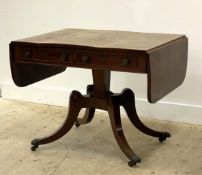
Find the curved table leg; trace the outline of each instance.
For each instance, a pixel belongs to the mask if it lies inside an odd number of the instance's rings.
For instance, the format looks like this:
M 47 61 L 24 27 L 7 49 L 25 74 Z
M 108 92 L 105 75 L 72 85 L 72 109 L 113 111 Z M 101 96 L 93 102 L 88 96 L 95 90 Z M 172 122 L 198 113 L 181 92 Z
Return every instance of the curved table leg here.
M 112 103 L 114 103 L 113 104 L 109 106 L 108 111 L 110 119 L 113 132 L 114 135 L 117 142 L 119 146 L 123 152 L 131 161 L 128 162 L 128 165 L 132 167 L 134 165 L 136 165 L 136 163 L 140 163 L 141 161 L 140 157 L 136 155 L 130 147 L 124 135 L 124 133 L 122 127 L 120 115 L 120 109 L 119 105 L 115 104 L 116 103 L 114 99 Z
M 35 151 L 38 146 L 40 145 L 49 143 L 59 139 L 60 138 L 66 134 L 73 126 L 76 120 L 81 109 L 81 105 L 79 103 L 79 99 L 83 97 L 82 96 L 79 91 L 73 91 L 70 96 L 69 108 L 69 112 L 67 117 L 66 119 L 60 128 L 56 131 L 48 136 L 45 137 L 32 140 L 31 144 L 34 145 L 31 147 L 32 151 Z
M 93 107 L 90 108 L 86 108 L 85 114 L 84 114 L 83 118 L 78 118 L 75 123 L 75 126 L 78 127 L 83 124 L 87 124 L 87 123 L 91 122 L 92 118 L 93 119 L 95 111 L 95 108 L 91 108 Z M 94 90 L 94 86 L 92 85 L 88 85 L 87 88 L 87 95 L 91 96 L 91 94 L 92 94 Z
M 85 124 L 90 123 L 94 116 L 95 110 L 95 108 L 87 108 L 83 117 L 84 118 L 78 118 L 75 123 L 75 126 L 78 127 L 81 125 Z
M 166 138 L 171 136 L 170 133 L 166 132 L 161 132 L 153 130 L 144 125 L 139 118 L 136 111 L 135 106 L 135 97 L 133 91 L 129 89 L 124 89 L 120 97 L 120 106 L 121 104 L 124 108 L 132 124 L 138 129 L 144 133 L 151 136 L 158 137 L 160 142 L 162 142 L 167 139 Z

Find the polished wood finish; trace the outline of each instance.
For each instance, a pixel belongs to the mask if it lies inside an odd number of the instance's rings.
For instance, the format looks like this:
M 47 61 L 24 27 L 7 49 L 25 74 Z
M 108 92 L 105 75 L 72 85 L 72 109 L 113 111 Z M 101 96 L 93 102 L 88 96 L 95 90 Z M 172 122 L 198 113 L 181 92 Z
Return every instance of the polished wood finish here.
M 87 107 L 83 118 L 78 118 L 75 124 L 77 127 L 78 127 L 83 124 L 87 124 L 87 123 L 91 122 L 92 118 L 93 119 L 95 112 L 95 108 L 93 107 L 89 107 L 88 109 Z M 92 85 L 88 85 L 87 88 L 87 96 L 91 97 L 94 92 L 94 86 Z
M 94 81 L 93 85 L 88 86 L 87 95 L 82 96 L 80 92 L 76 91 L 72 91 L 70 98 L 69 113 L 65 121 L 59 129 L 55 132 L 49 136 L 32 140 L 31 144 L 33 145 L 32 149 L 34 152 L 39 145 L 46 144 L 54 141 L 60 138 L 66 134 L 70 130 L 74 124 L 74 122 L 77 127 L 81 125 L 89 123 L 93 119 L 95 108 L 104 110 L 108 111 L 113 133 L 117 142 L 119 146 L 123 152 L 129 159 L 129 166 L 132 166 L 141 161 L 140 157 L 133 152 L 126 139 L 122 127 L 120 113 L 120 106 L 123 106 L 127 113 L 130 120 L 136 128 L 145 133 L 151 136 L 158 137 L 160 141 L 164 141 L 168 137 L 171 135 L 167 132 L 160 132 L 150 129 L 143 124 L 140 120 L 136 112 L 135 107 L 134 96 L 133 92 L 129 89 L 125 89 L 119 94 L 115 94 L 109 91 L 110 81 L 110 72 L 102 70 L 92 70 L 93 77 Z M 86 108 L 85 114 L 83 118 L 77 118 L 79 113 L 82 108 Z
M 15 60 L 15 52 L 14 45 L 10 44 L 10 63 L 12 76 L 14 83 L 18 86 L 23 87 L 34 83 L 39 81 L 50 77 L 65 71 L 66 70 L 66 66 L 49 65 L 33 63 L 32 62 L 28 63 L 24 63 L 16 61 Z
M 65 71 L 66 67 L 76 67 L 92 69 L 93 80 L 93 84 L 87 87 L 87 94 L 83 95 L 77 91 L 73 91 L 70 97 L 69 112 L 66 119 L 59 129 L 52 134 L 42 138 L 32 140 L 32 150 L 34 151 L 40 145 L 52 142 L 62 137 L 72 128 L 74 124 L 78 127 L 81 125 L 89 123 L 93 119 L 96 108 L 108 111 L 113 133 L 120 148 L 129 159 L 128 165 L 132 166 L 141 161 L 140 157 L 135 154 L 125 138 L 121 122 L 120 111 L 120 106 L 123 106 L 132 124 L 140 131 L 148 135 L 159 138 L 160 143 L 164 141 L 171 135 L 167 132 L 162 132 L 151 129 L 142 123 L 137 114 L 135 106 L 135 96 L 131 89 L 125 89 L 120 93 L 114 93 L 110 91 L 110 79 L 111 71 L 121 71 L 147 74 L 148 80 L 148 102 L 155 103 L 180 85 L 183 81 L 185 76 L 187 64 L 188 40 L 185 35 L 161 34 L 141 33 L 117 31 L 83 30 L 79 29 L 67 29 L 59 31 L 11 42 L 10 47 L 10 60 L 13 79 L 16 85 L 21 86 L 26 86 Z M 78 118 L 78 114 L 82 108 L 86 108 L 83 118 Z
M 44 44 L 56 44 L 78 46 L 78 48 L 82 47 L 110 49 L 114 49 L 133 50 L 148 51 L 166 43 L 168 43 L 180 38 L 184 37 L 184 35 L 151 33 L 132 32 L 124 31 L 99 30 L 72 29 L 65 29 L 63 30 L 57 31 L 44 34 L 23 39 L 16 41 L 21 43 Z
M 117 31 L 111 31 L 72 29 L 66 29 L 64 30 L 58 31 L 11 42 L 10 47 L 10 51 L 12 56 L 11 63 L 13 63 L 11 68 L 13 73 L 11 74 L 21 74 L 15 63 L 20 63 L 26 67 L 28 63 L 34 64 L 49 65 L 47 68 L 52 70 L 52 72 L 59 73 L 65 70 L 65 67 L 76 67 L 102 70 L 131 72 L 138 73 L 144 73 L 148 74 L 148 99 L 150 103 L 155 103 L 180 85 L 183 81 L 185 76 L 187 64 L 188 40 L 185 35 L 144 33 Z M 31 84 L 46 78 L 50 76 L 47 70 L 47 76 L 45 76 L 43 72 L 35 74 L 35 69 L 30 68 L 29 71 L 34 71 L 31 74 L 33 80 L 29 83 L 25 83 L 25 85 Z M 24 78 L 23 76 L 17 76 L 13 75 L 14 82 L 19 86 L 23 86 L 22 82 Z M 55 69 L 50 66 L 59 66 Z M 59 72 L 60 65 L 62 67 Z
M 82 107 L 78 102 L 81 97 L 82 99 L 82 95 L 77 91 L 73 91 L 70 96 L 69 111 L 68 115 L 66 119 L 59 129 L 53 133 L 48 136 L 41 138 L 37 138 L 39 139 L 32 140 L 32 145 L 34 145 L 35 146 L 31 148 L 33 149 L 37 148 L 40 145 L 50 143 L 56 140 L 57 140 L 63 136 L 72 128 L 75 123 L 79 113 Z
M 82 46 L 78 46 L 49 44 L 38 44 L 19 42 L 13 42 L 10 44 L 11 48 L 11 53 L 15 53 L 12 61 L 23 63 L 38 63 L 46 65 L 53 65 L 69 67 L 78 67 L 85 68 L 104 69 L 109 70 L 130 72 L 141 73 L 147 73 L 146 66 L 146 60 L 147 56 L 144 52 L 140 51 L 127 51 L 115 49 L 91 48 L 86 47 Z M 128 62 L 126 65 L 126 59 Z
M 149 59 L 147 68 L 148 74 L 148 98 L 149 102 L 153 103 L 158 101 L 169 93 L 176 88 L 181 85 L 185 78 L 186 70 L 187 66 L 188 48 L 188 42 L 187 38 L 184 37 L 179 39 L 174 42 L 169 43 L 161 46 L 158 48 L 149 51 Z

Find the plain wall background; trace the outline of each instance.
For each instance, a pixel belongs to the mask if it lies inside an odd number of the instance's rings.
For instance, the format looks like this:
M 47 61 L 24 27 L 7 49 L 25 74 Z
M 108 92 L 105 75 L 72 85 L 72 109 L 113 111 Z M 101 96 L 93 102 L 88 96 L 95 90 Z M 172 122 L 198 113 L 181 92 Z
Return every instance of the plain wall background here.
M 13 40 L 19 39 L 34 35 L 66 28 L 110 29 L 111 30 L 122 30 L 142 32 L 167 33 L 173 33 L 186 34 L 189 39 L 189 55 L 187 75 L 184 84 L 164 98 L 159 103 L 152 105 L 147 103 L 146 100 L 147 95 L 146 88 L 147 83 L 145 74 L 132 74 L 128 73 L 112 72 L 111 90 L 119 92 L 126 87 L 132 88 L 136 94 L 138 111 L 142 115 L 146 117 L 185 122 L 198 124 L 202 124 L 202 83 L 201 79 L 202 75 L 202 52 L 201 48 L 202 36 L 202 2 L 198 0 L 193 1 L 189 0 L 178 1 L 174 0 L 167 1 L 155 0 L 69 0 L 37 0 L 33 1 L 29 0 L 0 0 L 0 85 L 2 89 L 2 97 L 7 98 L 60 105 L 67 105 L 68 99 L 67 95 L 74 89 L 84 92 L 86 85 L 92 83 L 92 79 L 90 70 L 84 69 L 67 68 L 66 72 L 41 82 L 35 84 L 25 88 L 18 88 L 14 85 L 10 74 L 9 59 L 9 42 Z

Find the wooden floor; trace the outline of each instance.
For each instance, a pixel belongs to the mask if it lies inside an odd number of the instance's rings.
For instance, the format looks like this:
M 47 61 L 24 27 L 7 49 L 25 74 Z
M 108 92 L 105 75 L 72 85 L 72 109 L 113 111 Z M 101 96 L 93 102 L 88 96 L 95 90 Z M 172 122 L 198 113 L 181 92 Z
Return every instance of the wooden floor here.
M 137 131 L 129 122 L 127 118 L 123 118 L 123 124 L 126 136 L 134 151 L 142 158 L 142 162 L 137 167 L 131 168 L 127 165 L 128 160 L 118 147 L 112 133 L 107 113 L 101 112 L 97 112 L 93 121 L 88 125 L 82 126 L 79 128 L 74 127 L 68 134 L 58 141 L 48 145 L 43 145 L 35 152 L 30 151 L 30 142 L 33 138 L 43 136 L 52 132 L 64 121 L 67 108 L 44 105 L 6 100 L 0 100 L 0 136 L 1 140 L 0 145 L 0 174 L 4 175 L 68 175 L 72 174 L 77 175 L 110 175 L 115 174 L 134 175 L 134 174 L 143 175 L 202 175 L 202 126 L 189 125 L 185 124 L 180 124 L 144 119 L 145 123 L 155 129 L 166 130 L 172 134 L 172 137 L 162 144 L 156 139 L 145 135 Z

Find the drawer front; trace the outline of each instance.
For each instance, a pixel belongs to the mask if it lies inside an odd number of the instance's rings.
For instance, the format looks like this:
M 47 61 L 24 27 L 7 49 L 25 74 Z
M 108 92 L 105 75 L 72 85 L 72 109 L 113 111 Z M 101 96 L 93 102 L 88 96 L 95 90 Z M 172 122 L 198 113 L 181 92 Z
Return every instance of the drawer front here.
M 76 53 L 76 64 L 80 67 L 103 69 L 118 70 L 122 71 L 137 72 L 141 72 L 145 73 L 146 71 L 146 60 L 143 56 L 132 54 L 117 54 L 111 53 L 113 54 L 107 53 L 90 52 L 86 51 L 81 51 Z
M 74 54 L 73 50 L 65 48 L 53 47 L 48 47 L 42 46 L 44 47 L 38 46 L 27 46 L 15 45 L 14 48 L 14 59 L 17 61 L 35 61 L 33 60 L 40 62 L 46 61 L 51 62 L 63 62 L 72 63 Z

